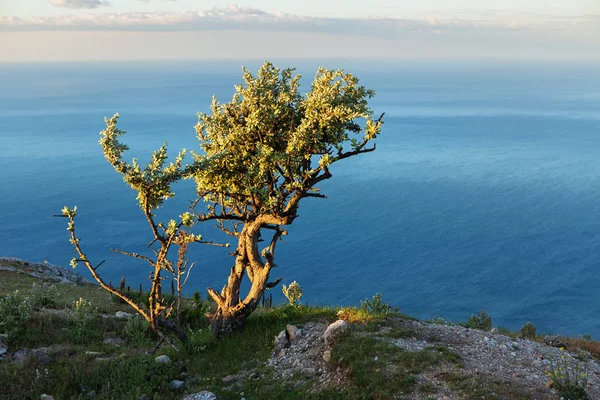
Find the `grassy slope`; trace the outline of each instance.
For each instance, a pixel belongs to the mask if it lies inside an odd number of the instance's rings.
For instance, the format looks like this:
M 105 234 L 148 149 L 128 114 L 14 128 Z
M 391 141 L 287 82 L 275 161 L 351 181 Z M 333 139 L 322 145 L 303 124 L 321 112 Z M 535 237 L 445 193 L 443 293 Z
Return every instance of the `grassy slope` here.
M 301 325 L 310 321 L 336 321 L 338 309 L 310 307 L 289 308 L 283 307 L 257 311 L 250 317 L 244 330 L 231 338 L 217 342 L 209 335 L 204 318 L 188 330 L 191 346 L 177 352 L 166 344 L 153 356 L 149 354 L 157 340 L 146 332 L 127 334 L 125 321 L 97 316 L 81 338 L 74 335 L 76 327 L 72 314 L 73 302 L 82 297 L 94 304 L 101 313 L 112 315 L 118 310 L 129 311 L 126 306 L 115 301 L 95 285 L 57 285 L 60 294 L 52 308 L 65 311 L 37 311 L 28 320 L 18 336 L 4 339 L 11 352 L 21 349 L 60 345 L 50 362 L 47 357 L 30 355 L 21 365 L 0 360 L 0 399 L 38 399 L 41 393 L 51 394 L 58 399 L 83 398 L 93 390 L 97 399 L 135 399 L 152 394 L 154 399 L 175 399 L 183 396 L 168 389 L 170 381 L 174 379 L 186 380 L 186 393 L 210 389 L 222 399 L 240 399 L 242 391 L 246 399 L 334 399 L 338 398 L 377 399 L 396 398 L 408 393 L 420 393 L 425 397 L 429 388 L 415 379 L 421 373 L 445 365 L 454 371 L 441 376 L 448 386 L 466 398 L 493 398 L 520 399 L 518 393 L 512 393 L 492 383 L 476 381 L 461 374 L 461 360 L 444 346 L 431 347 L 419 352 L 406 352 L 377 336 L 383 326 L 391 326 L 384 335 L 390 338 L 409 337 L 415 333 L 392 327 L 394 323 L 380 318 L 372 318 L 355 309 L 344 309 L 345 319 L 359 323 L 334 349 L 332 356 L 334 362 L 348 371 L 349 381 L 345 390 L 312 393 L 311 388 L 291 383 L 285 385 L 272 379 L 272 372 L 264 364 L 272 351 L 274 336 L 288 324 Z M 0 297 L 17 289 L 26 295 L 39 279 L 12 272 L 0 271 Z M 261 379 L 245 381 L 242 386 L 229 387 L 221 381 L 224 376 L 237 374 L 241 370 L 256 370 Z M 588 350 L 600 357 L 599 343 L 572 338 L 567 344 Z M 103 344 L 103 337 L 118 336 L 128 341 L 120 347 Z M 168 365 L 158 364 L 153 359 L 160 354 L 168 354 L 175 363 Z M 102 354 L 85 354 L 91 350 Z

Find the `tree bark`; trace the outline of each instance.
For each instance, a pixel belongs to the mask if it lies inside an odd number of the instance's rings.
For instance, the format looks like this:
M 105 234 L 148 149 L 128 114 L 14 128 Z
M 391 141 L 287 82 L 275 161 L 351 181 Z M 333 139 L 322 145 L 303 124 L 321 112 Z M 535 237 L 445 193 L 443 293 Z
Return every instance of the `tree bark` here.
M 273 286 L 268 284 L 269 274 L 273 266 L 272 255 L 268 257 L 266 262 L 262 259 L 258 249 L 261 225 L 257 223 L 247 223 L 238 237 L 238 243 L 235 266 L 231 270 L 227 284 L 223 289 L 220 294 L 209 288 L 209 293 L 217 304 L 217 311 L 208 315 L 211 322 L 211 333 L 218 338 L 230 335 L 241 329 L 244 325 L 246 319 L 257 307 L 266 289 Z M 251 283 L 251 287 L 247 295 L 243 300 L 240 296 L 240 287 L 245 271 Z M 270 248 L 271 253 L 273 252 L 274 244 Z

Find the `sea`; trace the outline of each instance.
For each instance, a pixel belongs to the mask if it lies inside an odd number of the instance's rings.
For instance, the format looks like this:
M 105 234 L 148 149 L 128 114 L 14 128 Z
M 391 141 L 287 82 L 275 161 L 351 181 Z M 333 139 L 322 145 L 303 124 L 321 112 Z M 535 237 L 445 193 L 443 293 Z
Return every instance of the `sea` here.
M 496 326 L 518 329 L 529 320 L 542 332 L 600 337 L 600 151 L 600 65 L 551 61 L 525 62 L 462 60 L 273 60 L 280 67 L 296 66 L 303 77 L 302 91 L 307 91 L 318 66 L 349 71 L 377 93 L 369 103 L 377 116 L 385 111 L 384 126 L 375 152 L 343 160 L 332 167 L 333 178 L 320 186 L 327 199 L 304 199 L 283 243 L 278 244 L 273 278 L 282 277 L 284 285 L 296 280 L 303 288 L 302 304 L 356 305 L 380 292 L 384 301 L 412 316 L 459 322 L 485 308 Z M 64 219 L 52 217 L 65 205 L 78 207 L 77 227 L 82 246 L 94 264 L 106 260 L 99 270 L 106 280 L 116 285 L 123 275 L 133 288 L 146 283 L 150 270 L 144 263 L 113 252 L 111 247 L 145 254 L 152 235 L 135 199 L 135 194 L 104 159 L 98 140 L 106 118 L 120 112 L 119 127 L 128 132 L 121 140 L 131 148 L 125 157 L 143 162 L 166 140 L 172 157 L 181 149 L 200 151 L 194 128 L 198 112 L 208 112 L 213 94 L 221 101 L 230 101 L 235 85 L 241 83 L 241 65 L 255 71 L 262 62 L 254 60 L 221 61 L 157 61 L 0 64 L 0 255 L 67 266 L 74 255 Z M 196 262 L 185 292 L 200 291 L 205 298 L 207 287 L 222 288 L 233 261 L 226 248 L 196 245 L 189 258 Z M 186 211 L 195 194 L 192 180 L 175 185 L 176 197 L 166 202 L 157 217 L 166 221 Z M 198 228 L 205 240 L 234 243 L 210 223 Z M 279 286 L 271 290 L 275 303 L 285 302 Z M 81 265 L 78 272 L 90 276 Z

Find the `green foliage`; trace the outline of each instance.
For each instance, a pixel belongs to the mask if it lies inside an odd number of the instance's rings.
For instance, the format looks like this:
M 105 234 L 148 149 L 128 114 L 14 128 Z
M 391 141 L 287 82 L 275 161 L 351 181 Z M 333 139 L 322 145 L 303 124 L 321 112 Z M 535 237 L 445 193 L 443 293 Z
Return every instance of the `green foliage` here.
M 277 216 L 294 216 L 299 199 L 306 196 L 316 183 L 330 176 L 327 167 L 340 159 L 371 150 L 364 146 L 380 132 L 381 123 L 373 120 L 367 101 L 375 93 L 358 84 L 357 78 L 340 70 L 331 71 L 320 68 L 317 72 L 309 93 L 303 96 L 300 92 L 300 75 L 294 75 L 294 69 L 279 69 L 267 61 L 254 77 L 245 67 L 243 73 L 244 84 L 235 86 L 235 94 L 229 103 L 221 104 L 214 97 L 210 114 L 199 113 L 196 129 L 204 155 L 195 154 L 195 160 L 200 167 L 195 172 L 197 190 L 208 204 L 210 214 L 227 209 L 230 216 L 270 214 Z M 358 119 L 364 119 L 364 129 L 357 124 Z M 297 198 L 288 204 L 294 194 Z
M 208 319 L 205 315 L 212 309 L 211 302 L 202 300 L 200 293 L 196 291 L 193 296 L 190 302 L 184 302 L 185 305 L 182 311 L 182 326 L 193 329 L 204 328 L 208 326 Z
M 141 345 L 146 344 L 149 340 L 151 336 L 151 332 L 149 323 L 145 319 L 137 315 L 127 319 L 122 331 L 125 339 L 132 343 L 136 345 Z
M 486 331 L 490 331 L 492 328 L 492 319 L 490 315 L 485 310 L 481 310 L 478 314 L 473 315 L 467 320 L 466 327 L 472 329 L 476 329 Z
M 522 338 L 529 339 L 534 339 L 536 336 L 536 329 L 534 324 L 530 322 L 526 322 L 521 328 L 520 331 L 520 335 Z
M 301 286 L 295 281 L 288 286 L 282 285 L 282 291 L 285 296 L 288 300 L 291 307 L 295 306 L 299 301 L 303 293 Z
M 18 290 L 0 299 L 0 328 L 10 336 L 17 336 L 22 330 L 26 321 L 30 318 L 34 308 L 30 297 L 24 295 Z
M 34 308 L 38 309 L 46 307 L 47 308 L 52 308 L 57 306 L 59 293 L 58 288 L 54 285 L 47 285 L 43 284 L 33 283 L 31 288 L 30 295 L 31 300 Z
M 130 165 L 123 158 L 124 152 L 130 148 L 119 141 L 119 137 L 127 133 L 117 128 L 118 113 L 110 118 L 105 118 L 106 129 L 100 133 L 100 143 L 103 149 L 105 157 L 118 173 L 122 175 L 124 180 L 130 187 L 138 192 L 137 198 L 140 207 L 143 211 L 156 209 L 161 206 L 165 199 L 172 198 L 174 194 L 171 189 L 172 184 L 188 175 L 194 169 L 194 165 L 182 164 L 187 152 L 184 148 L 171 164 L 165 166 L 167 158 L 167 142 L 152 154 L 151 161 L 143 170 L 135 158 Z M 185 222 L 189 224 L 189 218 L 184 215 Z
M 565 355 L 563 353 L 559 360 L 553 360 L 552 357 L 547 357 L 550 361 L 550 368 L 544 372 L 551 381 L 553 386 L 559 393 L 561 397 L 571 400 L 589 400 L 586 390 L 588 379 L 588 373 L 587 358 L 583 363 L 577 362 L 573 368 L 570 367 Z M 562 347 L 560 352 L 565 352 Z
M 392 314 L 396 311 L 388 304 L 383 302 L 381 293 L 378 293 L 373 296 L 371 300 L 367 299 L 360 302 L 360 309 L 365 312 L 372 315 L 377 316 L 387 316 Z
M 73 303 L 73 309 L 74 310 L 73 317 L 73 325 L 72 332 L 75 343 L 84 343 L 88 341 L 90 337 L 89 333 L 92 329 L 93 324 L 98 315 L 98 309 L 90 302 L 81 298 Z

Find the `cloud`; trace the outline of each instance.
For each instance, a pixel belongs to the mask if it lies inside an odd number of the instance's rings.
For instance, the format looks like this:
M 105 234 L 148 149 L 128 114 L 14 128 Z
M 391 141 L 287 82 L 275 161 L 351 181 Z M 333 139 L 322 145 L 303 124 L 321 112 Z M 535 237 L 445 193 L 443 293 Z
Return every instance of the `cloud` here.
M 403 40 L 417 34 L 422 36 L 443 34 L 467 37 L 472 36 L 514 36 L 516 32 L 526 33 L 532 36 L 537 35 L 541 41 L 549 33 L 570 37 L 581 36 L 597 42 L 600 37 L 600 15 L 574 16 L 559 16 L 501 12 L 486 12 L 475 14 L 445 13 L 414 15 L 409 18 L 382 18 L 376 17 L 354 18 L 338 18 L 310 17 L 291 14 L 266 12 L 256 8 L 231 6 L 224 8 L 215 8 L 207 10 L 171 13 L 167 12 L 87 13 L 69 14 L 47 17 L 0 17 L 0 31 L 120 31 L 167 32 L 249 31 L 277 33 L 292 32 L 335 34 Z M 107 4 L 107 0 L 49 0 L 54 4 L 67 7 L 92 8 Z
M 78 9 L 92 9 L 97 8 L 103 6 L 109 6 L 110 2 L 106 0 L 49 0 L 50 4 L 56 7 Z

